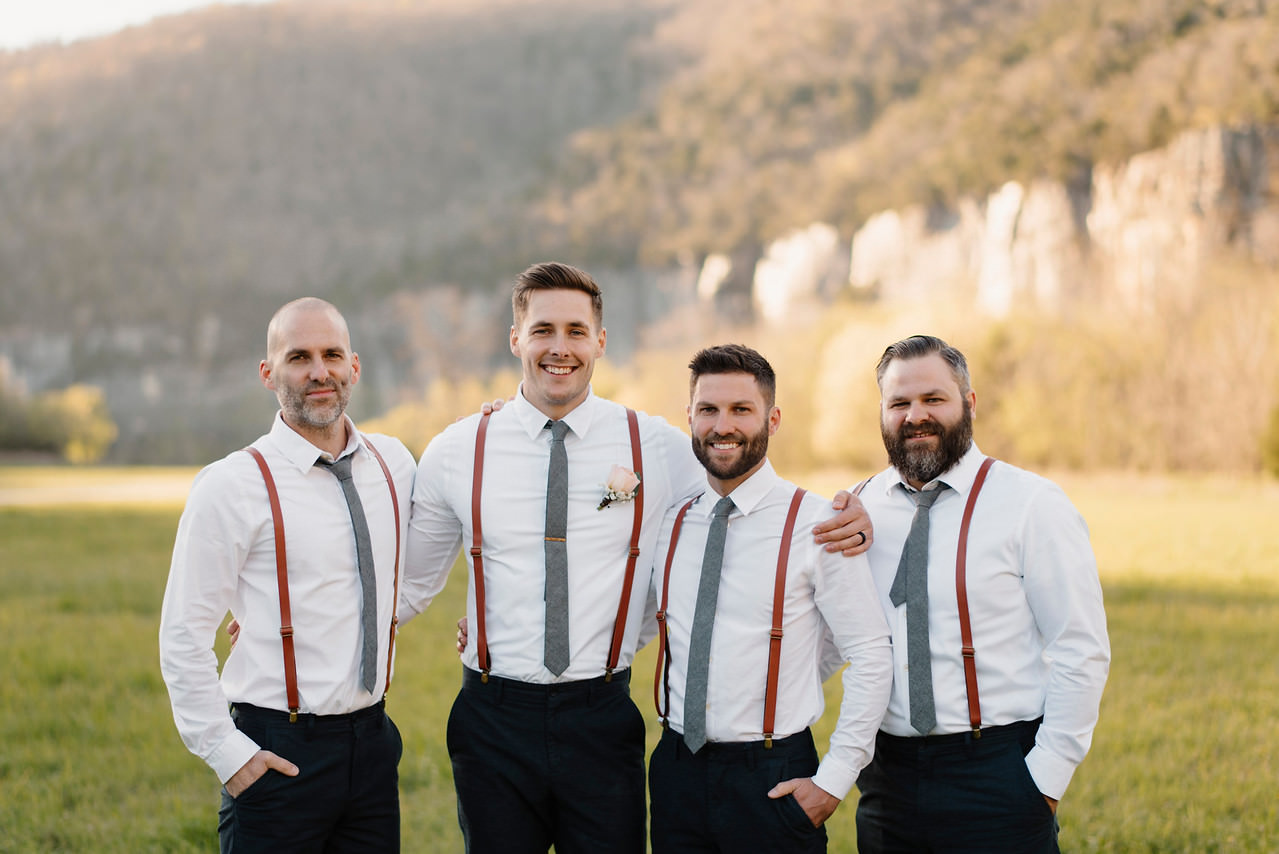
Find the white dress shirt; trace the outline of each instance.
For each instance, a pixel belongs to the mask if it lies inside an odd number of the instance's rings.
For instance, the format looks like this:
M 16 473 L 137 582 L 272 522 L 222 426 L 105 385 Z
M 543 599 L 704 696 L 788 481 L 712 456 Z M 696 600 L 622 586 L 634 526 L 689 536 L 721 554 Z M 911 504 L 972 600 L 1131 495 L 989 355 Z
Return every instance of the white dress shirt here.
M 843 672 L 843 696 L 836 728 L 813 782 L 831 795 L 843 799 L 870 758 L 890 692 L 893 667 L 889 634 L 865 557 L 846 558 L 816 545 L 810 530 L 829 516 L 829 502 L 808 492 L 803 498 L 791 539 L 783 616 L 783 629 L 774 735 L 779 738 L 801 732 L 822 717 L 825 697 L 818 669 L 822 638 L 828 627 L 842 659 L 851 663 Z M 765 461 L 762 468 L 734 489 L 712 637 L 707 691 L 706 730 L 710 742 L 761 741 L 778 552 L 786 517 L 795 489 Z M 671 568 L 666 620 L 669 632 L 670 725 L 678 732 L 684 731 L 684 703 L 689 647 L 705 545 L 717 495 L 708 489 L 686 513 Z M 664 566 L 675 515 L 672 510 L 663 526 L 653 583 L 660 603 Z
M 1098 572 L 1085 522 L 1057 484 L 998 460 L 990 470 L 976 503 L 969 531 L 966 578 L 983 727 L 1044 718 L 1026 763 L 1041 793 L 1059 800 L 1090 745 L 1109 665 L 1110 651 Z M 958 464 L 937 479 L 948 486 L 930 510 L 928 589 L 932 671 L 938 733 L 959 733 L 970 728 L 954 570 L 961 518 L 984 455 L 973 445 Z M 893 634 L 895 685 L 882 730 L 897 736 L 918 736 L 909 719 L 906 605 L 894 606 L 888 597 L 916 508 L 897 470 L 890 468 L 872 478 L 859 496 L 874 522 L 875 538 L 867 557 Z
M 260 747 L 236 729 L 228 711 L 228 702 L 240 702 L 275 710 L 287 711 L 273 521 L 263 476 L 250 454 L 237 451 L 203 469 L 196 477 L 180 521 L 161 616 L 160 657 L 178 731 L 188 748 L 207 762 L 225 783 Z M 380 700 L 385 682 L 390 624 L 393 612 L 396 535 L 391 497 L 381 466 L 363 442 L 371 440 L 384 457 L 395 481 L 402 529 L 407 527 L 414 470 L 413 457 L 399 440 L 384 435 L 362 436 L 347 419 L 349 440 L 341 456 L 353 455 L 352 472 L 370 528 L 377 586 L 378 672 L 373 695 L 362 688 L 360 679 L 362 598 L 352 520 L 339 480 L 315 461 L 329 457 L 277 417 L 270 432 L 253 443 L 267 461 L 278 490 L 283 520 L 300 705 L 302 713 L 344 714 L 369 706 Z M 219 677 L 212 643 L 228 609 L 241 624 L 240 636 Z
M 632 503 L 618 500 L 598 511 L 612 465 L 633 466 L 625 407 L 591 394 L 562 419 L 571 427 L 564 441 L 568 463 L 568 514 L 567 533 L 570 667 L 558 678 L 544 667 L 545 605 L 544 525 L 550 448 L 549 419 L 521 394 L 492 416 L 486 438 L 482 495 L 483 567 L 485 585 L 487 638 L 493 675 L 533 683 L 590 679 L 604 674 L 623 585 L 633 519 Z M 472 538 L 471 497 L 478 414 L 447 427 L 428 444 L 417 471 L 402 597 L 401 622 L 423 611 L 443 587 L 463 541 L 469 550 Z M 618 669 L 630 666 L 646 612 L 654 547 L 665 510 L 705 487 L 687 435 L 660 418 L 639 414 L 644 502 L 640 547 Z M 474 566 L 468 557 L 467 612 L 471 635 L 462 663 L 478 671 Z

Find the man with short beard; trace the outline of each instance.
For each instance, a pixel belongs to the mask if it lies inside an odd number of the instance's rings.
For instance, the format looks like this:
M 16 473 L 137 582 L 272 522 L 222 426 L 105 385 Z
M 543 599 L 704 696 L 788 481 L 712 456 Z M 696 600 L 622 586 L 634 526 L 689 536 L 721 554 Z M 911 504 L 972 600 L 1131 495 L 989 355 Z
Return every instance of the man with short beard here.
M 858 846 L 862 854 L 897 852 L 1058 852 L 1056 806 L 1089 747 L 1109 666 L 1110 652 L 1098 572 L 1085 523 L 1057 485 L 1003 462 L 988 462 L 971 439 L 976 403 L 964 355 L 938 338 L 915 335 L 887 347 L 876 370 L 881 393 L 881 432 L 892 465 L 857 488 L 877 531 L 867 558 L 893 635 L 894 679 L 892 695 L 871 763 L 859 777 Z
M 761 354 L 737 344 L 700 350 L 691 361 L 689 420 L 694 454 L 705 469 L 704 493 L 666 516 L 658 546 L 654 582 L 659 609 L 658 711 L 666 726 L 651 759 L 652 848 L 655 854 L 724 851 L 825 852 L 827 839 L 824 825 L 868 761 L 892 683 L 889 634 L 864 557 L 847 558 L 822 550 L 805 531 L 825 516 L 826 501 L 779 478 L 766 457 L 769 440 L 781 423 L 773 370 Z M 820 763 L 810 728 L 825 709 L 818 654 L 828 632 L 845 668 L 840 713 L 827 755 Z
M 223 784 L 218 829 L 222 852 L 397 852 L 400 842 L 397 766 L 403 745 L 382 699 L 390 682 L 397 586 L 416 464 L 403 444 L 389 436 L 362 434 L 344 412 L 361 370 L 344 318 L 332 304 L 305 297 L 282 306 L 267 326 L 267 354 L 258 367 L 261 383 L 276 394 L 280 409 L 267 435 L 203 469 L 195 479 L 179 524 L 160 621 L 160 661 L 178 730 L 187 747 L 207 763 Z M 217 628 L 229 609 L 243 626 L 220 675 L 212 646 Z

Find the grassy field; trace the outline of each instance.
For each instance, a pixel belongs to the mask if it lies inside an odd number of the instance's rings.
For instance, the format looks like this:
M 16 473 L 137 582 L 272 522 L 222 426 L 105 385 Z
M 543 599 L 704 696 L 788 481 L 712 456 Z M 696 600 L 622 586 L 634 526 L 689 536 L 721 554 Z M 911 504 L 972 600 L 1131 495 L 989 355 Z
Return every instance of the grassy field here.
M 1279 486 L 1259 481 L 1095 477 L 1062 479 L 1091 526 L 1105 584 L 1114 661 L 1092 752 L 1076 776 L 1061 809 L 1062 845 L 1066 852 L 1279 852 L 1279 534 Z M 72 473 L 0 469 L 0 531 L 0 642 L 5 677 L 0 680 L 0 852 L 215 852 L 216 781 L 204 765 L 185 751 L 176 735 L 157 665 L 156 626 L 179 507 L 173 483 L 189 483 L 191 472 L 94 474 L 95 490 L 78 490 Z M 460 570 L 438 603 L 403 633 L 390 707 L 406 738 L 401 780 L 405 852 L 460 851 L 443 727 L 460 676 L 451 641 L 465 583 Z M 855 852 L 852 798 L 831 821 L 832 852 Z M 634 689 L 641 708 L 651 715 L 651 649 L 641 652 Z M 809 482 L 826 491 L 851 479 L 829 475 Z M 128 497 L 96 489 L 128 482 Z M 73 497 L 113 501 L 112 505 L 69 503 Z M 44 496 L 34 504 L 19 504 L 23 495 Z

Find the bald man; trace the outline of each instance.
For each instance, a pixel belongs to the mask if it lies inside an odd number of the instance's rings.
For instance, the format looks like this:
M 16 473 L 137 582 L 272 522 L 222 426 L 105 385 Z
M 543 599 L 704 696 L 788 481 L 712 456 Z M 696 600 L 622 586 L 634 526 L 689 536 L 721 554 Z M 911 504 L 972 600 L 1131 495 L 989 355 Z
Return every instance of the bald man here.
M 179 524 L 160 622 L 160 660 L 177 727 L 187 748 L 206 762 L 223 784 L 218 830 L 222 852 L 399 851 L 398 763 L 403 745 L 383 703 L 393 661 L 395 604 L 415 463 L 404 444 L 389 436 L 361 434 L 344 412 L 361 373 L 344 317 L 326 301 L 306 297 L 283 306 L 269 322 L 266 355 L 257 368 L 264 387 L 274 392 L 281 407 L 267 435 L 205 468 L 196 477 Z M 244 626 L 220 676 L 212 642 L 228 610 Z

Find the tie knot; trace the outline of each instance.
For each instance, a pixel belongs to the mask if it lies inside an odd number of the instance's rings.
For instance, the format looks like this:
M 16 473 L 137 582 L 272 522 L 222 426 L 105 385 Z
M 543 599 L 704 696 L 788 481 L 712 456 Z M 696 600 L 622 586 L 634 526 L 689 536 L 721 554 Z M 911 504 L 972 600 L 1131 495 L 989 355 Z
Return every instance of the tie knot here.
M 718 517 L 727 517 L 731 512 L 735 505 L 731 497 L 725 496 L 718 501 L 713 509 L 713 516 Z
M 551 431 L 553 441 L 563 441 L 569 429 L 569 427 L 565 421 L 559 420 L 548 420 L 547 425 Z
M 316 463 L 330 470 L 332 474 L 340 480 L 352 480 L 351 466 L 352 462 L 352 456 L 347 456 L 332 462 L 328 462 L 321 459 Z
M 936 488 L 931 490 L 919 490 L 914 496 L 917 507 L 930 508 L 948 486 L 944 483 L 939 482 Z

